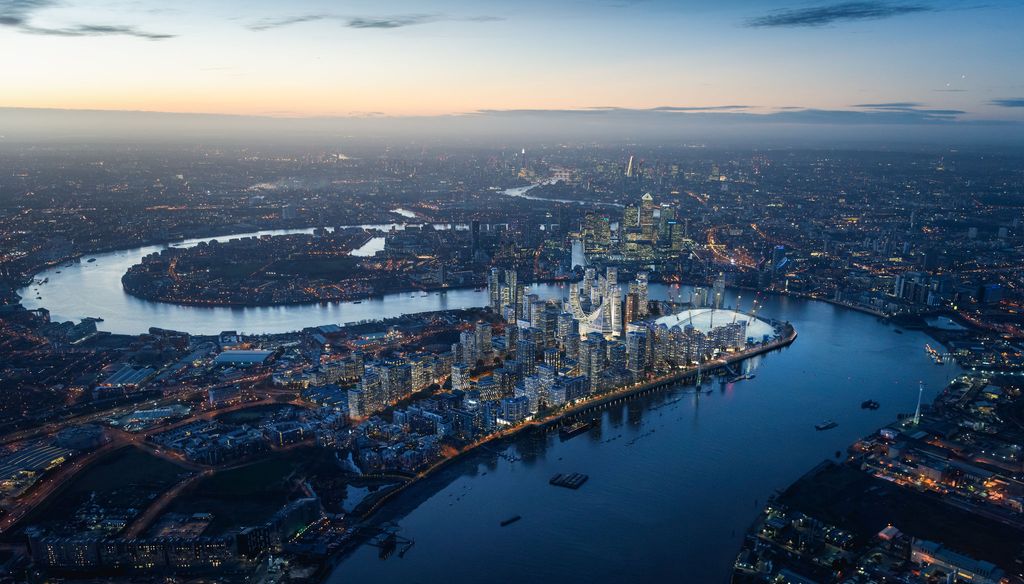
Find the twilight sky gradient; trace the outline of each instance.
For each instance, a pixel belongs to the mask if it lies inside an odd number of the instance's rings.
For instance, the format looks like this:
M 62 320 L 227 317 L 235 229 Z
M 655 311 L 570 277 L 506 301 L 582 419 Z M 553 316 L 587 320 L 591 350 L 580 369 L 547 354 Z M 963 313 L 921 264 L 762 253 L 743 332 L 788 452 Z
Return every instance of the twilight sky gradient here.
M 965 120 L 1024 120 L 1024 3 L 1013 1 L 896 0 L 892 1 L 698 0 L 519 0 L 515 2 L 452 0 L 296 1 L 0 0 L 0 107 L 134 110 L 292 116 L 436 115 L 491 110 L 748 106 L 752 113 L 786 112 L 783 108 L 895 112 L 942 110 L 929 115 Z

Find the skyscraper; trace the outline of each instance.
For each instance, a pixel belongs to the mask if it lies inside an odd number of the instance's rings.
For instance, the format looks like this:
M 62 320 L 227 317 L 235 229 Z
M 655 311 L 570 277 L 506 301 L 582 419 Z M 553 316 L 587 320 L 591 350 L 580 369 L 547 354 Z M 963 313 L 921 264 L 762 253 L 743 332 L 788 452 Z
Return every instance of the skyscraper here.
M 654 214 L 655 206 L 653 196 L 649 193 L 645 193 L 641 199 L 640 213 L 639 216 L 641 235 L 645 240 L 653 241 L 655 238 L 654 226 L 655 228 Z
M 488 277 L 488 294 L 490 307 L 496 310 L 500 310 L 502 305 L 502 294 L 501 271 L 495 267 L 490 270 Z
M 627 333 L 626 344 L 627 360 L 626 367 L 636 375 L 640 375 L 647 369 L 649 359 L 647 337 L 645 333 L 637 331 Z

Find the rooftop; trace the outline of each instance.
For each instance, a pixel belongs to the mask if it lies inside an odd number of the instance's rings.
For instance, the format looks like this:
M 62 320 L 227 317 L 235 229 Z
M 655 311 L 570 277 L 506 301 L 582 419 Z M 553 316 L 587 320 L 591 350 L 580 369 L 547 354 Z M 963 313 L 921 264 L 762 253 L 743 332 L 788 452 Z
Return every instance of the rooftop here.
M 725 309 L 701 308 L 686 310 L 676 314 L 659 318 L 655 322 L 659 324 L 665 324 L 669 329 L 677 326 L 684 328 L 691 324 L 696 329 L 706 333 L 712 329 L 735 322 L 747 322 L 747 336 L 758 340 L 765 335 L 774 336 L 774 329 L 770 324 L 754 316 L 733 310 Z

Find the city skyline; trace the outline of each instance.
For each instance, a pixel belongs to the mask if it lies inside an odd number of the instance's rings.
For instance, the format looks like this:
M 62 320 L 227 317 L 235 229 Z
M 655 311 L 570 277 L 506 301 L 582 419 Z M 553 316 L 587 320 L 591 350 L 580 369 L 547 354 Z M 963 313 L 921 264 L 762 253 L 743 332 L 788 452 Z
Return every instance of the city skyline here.
M 0 470 L 0 582 L 284 584 L 546 582 L 748 584 L 1024 584 L 1024 81 L 1022 0 L 432 0 L 218 0 L 0 0 Z

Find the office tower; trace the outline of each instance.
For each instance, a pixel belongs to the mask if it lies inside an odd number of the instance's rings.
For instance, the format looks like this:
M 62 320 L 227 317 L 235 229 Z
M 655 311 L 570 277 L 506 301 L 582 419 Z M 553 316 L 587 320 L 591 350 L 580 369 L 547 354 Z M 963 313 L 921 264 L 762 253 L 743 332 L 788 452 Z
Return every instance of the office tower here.
M 649 312 L 648 306 L 649 302 L 649 274 L 646 272 L 638 272 L 635 279 L 635 292 L 637 296 L 638 303 L 637 308 L 637 313 L 638 317 L 643 318 L 647 316 Z
M 660 210 L 660 216 L 658 222 L 658 242 L 661 247 L 669 247 L 671 244 L 671 225 L 675 225 L 675 210 L 667 206 L 662 206 Z
M 545 348 L 543 355 L 544 363 L 553 368 L 556 372 L 561 366 L 561 354 L 558 348 L 554 347 Z
M 463 363 L 456 363 L 452 365 L 451 374 L 451 380 L 452 390 L 468 390 L 470 387 L 470 373 L 471 369 L 470 365 Z
M 625 325 L 635 322 L 639 319 L 637 306 L 639 302 L 638 295 L 632 291 L 625 295 L 625 308 L 623 321 Z
M 654 214 L 655 206 L 653 197 L 650 193 L 646 193 L 641 199 L 639 220 L 640 224 L 641 236 L 646 240 L 654 240 L 654 225 L 655 227 Z
M 571 312 L 561 312 L 558 317 L 557 331 L 559 345 L 567 359 L 577 360 L 580 340 L 580 334 L 579 321 L 577 321 Z
M 684 228 L 678 221 L 668 221 L 669 228 L 668 226 L 670 237 L 670 248 L 674 251 L 679 251 L 683 249 L 684 241 L 685 237 Z
M 639 231 L 639 209 L 636 205 L 630 204 L 625 207 L 623 217 L 623 222 L 621 228 L 624 233 L 634 232 Z
M 477 322 L 474 331 L 476 349 L 479 359 L 493 352 L 492 341 L 492 328 L 489 323 L 481 322 Z
M 521 291 L 518 282 L 518 275 L 516 270 L 512 269 L 508 269 L 504 271 L 504 290 L 506 290 L 507 298 L 503 299 L 504 305 L 509 306 L 515 306 L 518 302 Z
M 520 330 L 520 336 L 516 343 L 516 358 L 522 365 L 524 375 L 531 375 L 535 373 L 536 369 L 536 357 L 537 355 L 533 329 Z
M 456 356 L 456 361 L 460 361 L 473 365 L 480 357 L 480 352 L 477 343 L 477 339 L 475 331 L 463 331 L 460 333 L 459 352 Z
M 605 340 L 602 334 L 596 332 L 588 334 L 587 339 L 581 344 L 580 353 L 580 369 L 581 373 L 587 376 L 589 381 L 589 391 L 592 392 L 599 390 L 599 377 L 605 366 L 605 357 L 606 349 Z
M 501 271 L 497 268 L 491 268 L 488 277 L 488 286 L 489 306 L 496 310 L 500 310 L 503 301 L 502 294 L 502 290 Z

